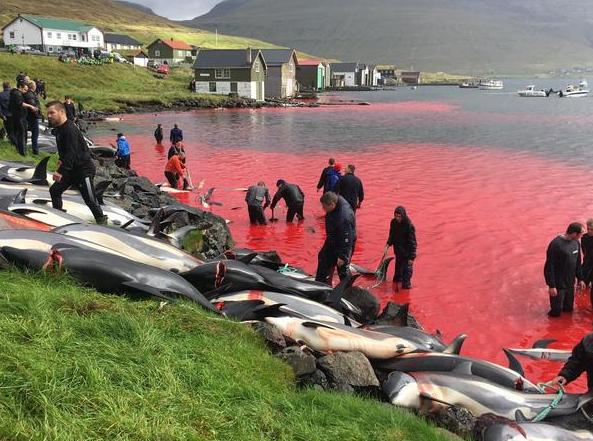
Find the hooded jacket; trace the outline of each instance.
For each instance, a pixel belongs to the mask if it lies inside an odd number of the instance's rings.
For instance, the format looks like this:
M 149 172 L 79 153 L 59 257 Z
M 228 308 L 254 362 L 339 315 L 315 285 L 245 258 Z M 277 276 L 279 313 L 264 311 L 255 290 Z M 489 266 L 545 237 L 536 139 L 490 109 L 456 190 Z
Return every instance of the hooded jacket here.
M 129 156 L 130 154 L 130 147 L 128 142 L 125 136 L 124 136 L 117 138 L 117 147 L 116 156 L 121 157 Z
M 333 251 L 338 257 L 345 261 L 349 261 L 351 257 L 353 245 L 356 239 L 356 226 L 354 213 L 349 203 L 342 197 L 338 195 L 338 201 L 334 210 L 325 216 L 326 238 L 324 247 Z
M 335 167 L 330 165 L 322 170 L 317 186 L 318 190 L 322 188 L 324 189 L 324 193 L 328 191 L 327 186 L 327 176 L 329 172 L 329 171 L 335 169 L 333 168 Z
M 588 381 L 588 387 L 589 391 L 593 391 L 593 333 L 592 333 L 585 336 L 573 349 L 572 354 L 560 371 L 559 376 L 566 378 L 567 382 L 571 382 L 578 378 L 583 372 L 587 371 Z
M 415 232 L 415 228 L 408 216 L 404 207 L 399 205 L 395 210 L 395 212 L 402 215 L 402 221 L 398 222 L 393 218 L 391 222 L 389 235 L 387 243 L 388 246 L 393 246 L 396 257 L 412 260 L 416 259 L 417 245 Z

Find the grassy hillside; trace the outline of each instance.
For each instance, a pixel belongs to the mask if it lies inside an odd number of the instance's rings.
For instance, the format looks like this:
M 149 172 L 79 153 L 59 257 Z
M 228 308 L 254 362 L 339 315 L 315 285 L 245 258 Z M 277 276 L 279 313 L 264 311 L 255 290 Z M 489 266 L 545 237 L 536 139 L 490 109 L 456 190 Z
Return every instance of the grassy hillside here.
M 303 0 L 296 2 L 289 0 L 226 0 L 214 8 L 211 12 L 188 23 L 204 29 L 217 29 L 221 32 L 271 40 L 279 44 L 293 45 L 304 51 L 326 57 L 345 60 L 393 64 L 408 69 L 470 73 L 509 72 L 545 72 L 553 68 L 579 66 L 593 66 L 593 33 L 590 24 L 593 19 L 593 10 L 582 7 L 582 3 L 575 0 L 503 0 L 494 2 L 490 0 L 374 0 Z
M 19 0 L 1 0 L 0 5 L 0 28 L 11 20 L 19 13 L 54 16 L 84 21 L 96 25 L 104 31 L 114 31 L 126 33 L 147 44 L 157 38 L 174 38 L 202 47 L 214 47 L 218 44 L 218 48 L 271 47 L 276 47 L 272 44 L 253 39 L 220 35 L 216 38 L 215 33 L 190 28 L 182 25 L 112 0 L 87 0 L 82 3 L 75 0 L 57 0 L 49 2 L 38 0 L 23 1 Z
M 89 440 L 108 439 L 131 440 L 305 440 L 309 441 L 378 440 L 408 441 L 449 439 L 409 413 L 372 401 L 344 395 L 295 390 L 291 369 L 268 354 L 261 339 L 246 326 L 205 314 L 198 307 L 187 304 L 159 306 L 158 302 L 135 302 L 81 288 L 67 279 L 9 271 L 0 272 L 0 352 L 0 439 Z
M 54 57 L 0 53 L 0 80 L 8 80 L 13 83 L 18 72 L 23 71 L 28 73 L 32 78 L 41 77 L 47 82 L 48 99 L 62 99 L 65 94 L 71 95 L 88 110 L 118 110 L 132 105 L 151 104 L 167 104 L 178 99 L 189 96 L 193 98 L 200 97 L 209 102 L 218 103 L 223 101 L 226 97 L 211 95 L 198 95 L 189 92 L 188 87 L 192 74 L 189 68 L 173 68 L 166 79 L 158 79 L 149 71 L 143 68 L 120 64 L 110 64 L 99 66 L 89 66 L 61 63 Z

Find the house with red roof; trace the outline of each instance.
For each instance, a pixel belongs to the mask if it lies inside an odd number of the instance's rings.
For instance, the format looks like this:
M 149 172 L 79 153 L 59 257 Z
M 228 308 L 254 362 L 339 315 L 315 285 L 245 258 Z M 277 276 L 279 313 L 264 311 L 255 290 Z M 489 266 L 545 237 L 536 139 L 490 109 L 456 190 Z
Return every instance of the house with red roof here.
M 147 48 L 149 58 L 154 60 L 158 63 L 176 64 L 187 61 L 192 63 L 192 46 L 187 43 L 180 40 L 175 40 L 172 38 L 168 39 L 158 39 L 149 44 Z
M 329 64 L 317 59 L 299 59 L 296 72 L 296 78 L 300 88 L 300 90 L 307 91 L 320 91 L 329 86 Z

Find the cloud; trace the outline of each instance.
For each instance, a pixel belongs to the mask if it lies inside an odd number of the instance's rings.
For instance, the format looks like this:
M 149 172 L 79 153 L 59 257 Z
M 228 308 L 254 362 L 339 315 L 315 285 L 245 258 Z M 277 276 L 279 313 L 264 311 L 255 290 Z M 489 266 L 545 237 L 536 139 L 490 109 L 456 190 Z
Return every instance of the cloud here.
M 157 14 L 174 20 L 182 20 L 191 19 L 206 13 L 214 6 L 223 0 L 128 0 L 150 8 Z

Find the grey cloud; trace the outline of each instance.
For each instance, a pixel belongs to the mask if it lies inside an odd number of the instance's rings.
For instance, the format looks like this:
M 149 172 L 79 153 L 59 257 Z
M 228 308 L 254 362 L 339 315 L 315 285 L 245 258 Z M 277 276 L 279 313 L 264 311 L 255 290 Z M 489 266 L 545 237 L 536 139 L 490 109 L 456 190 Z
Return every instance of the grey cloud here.
M 175 20 L 183 20 L 195 18 L 197 16 L 205 14 L 214 6 L 223 0 L 128 0 L 148 7 L 149 7 L 157 14 Z

